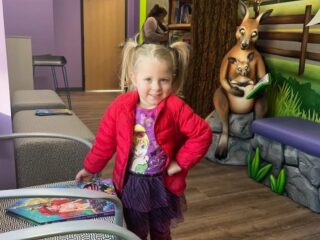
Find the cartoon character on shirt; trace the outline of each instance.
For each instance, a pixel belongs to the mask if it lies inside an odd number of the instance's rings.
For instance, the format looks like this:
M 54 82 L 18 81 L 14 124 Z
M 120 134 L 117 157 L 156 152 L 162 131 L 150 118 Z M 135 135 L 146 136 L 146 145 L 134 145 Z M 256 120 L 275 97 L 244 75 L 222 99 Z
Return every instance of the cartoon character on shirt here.
M 150 152 L 150 159 L 148 165 L 149 163 L 149 169 L 148 171 L 152 172 L 156 171 L 157 172 L 163 168 L 165 164 L 166 158 L 167 158 L 165 152 L 161 149 L 157 143 L 153 146 L 156 147 L 151 151 Z
M 132 150 L 133 155 L 132 156 L 132 162 L 131 171 L 142 174 L 147 170 L 149 157 L 148 158 L 147 152 L 149 145 L 149 140 L 147 135 L 146 130 L 142 125 L 138 124 L 136 124 L 134 128 L 134 134 Z
M 149 117 L 149 116 L 143 113 L 141 115 L 141 122 L 147 129 L 151 127 L 152 127 L 152 126 L 154 122 L 155 117 L 153 116 Z

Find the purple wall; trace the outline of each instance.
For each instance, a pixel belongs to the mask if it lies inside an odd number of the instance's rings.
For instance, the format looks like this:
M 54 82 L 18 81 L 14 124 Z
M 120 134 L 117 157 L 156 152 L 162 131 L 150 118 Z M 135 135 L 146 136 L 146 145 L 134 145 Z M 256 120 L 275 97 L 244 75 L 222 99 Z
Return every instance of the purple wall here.
M 5 31 L 6 35 L 15 36 L 32 36 L 32 46 L 33 54 L 37 54 L 52 53 L 54 50 L 54 32 L 53 13 L 52 0 L 3 0 L 4 17 L 5 27 Z
M 69 79 L 72 87 L 78 87 L 82 85 L 81 74 L 81 33 L 80 0 L 0 0 L 0 134 L 5 134 L 12 133 L 12 126 L 10 104 L 10 98 L 5 39 L 5 35 L 22 36 L 31 36 L 32 40 L 33 54 L 44 54 L 48 53 L 63 54 L 67 57 Z M 16 188 L 16 181 L 14 159 L 14 154 L 12 142 L 8 142 L 0 141 L 0 189 Z M 127 21 L 127 36 L 132 38 L 138 30 L 139 22 L 139 0 L 127 0 L 127 10 L 128 14 Z M 37 86 L 41 88 L 47 88 L 47 86 L 52 86 L 52 80 L 44 77 Z M 40 75 L 46 73 L 46 71 L 40 71 Z M 4 23 L 6 27 L 4 30 Z
M 55 52 L 58 55 L 64 55 L 67 60 L 67 72 L 71 87 L 82 87 L 82 65 L 81 42 L 81 5 L 80 0 L 53 0 L 54 26 L 54 30 Z M 62 79 L 62 76 L 59 78 Z
M 140 0 L 127 0 L 127 38 L 133 38 L 135 35 L 139 30 L 139 4 Z
M 64 55 L 67 59 L 67 69 L 70 87 L 82 87 L 81 51 L 81 29 L 80 6 L 80 0 L 30 0 L 3 0 L 4 15 L 6 35 L 31 36 L 32 40 L 32 49 L 33 55 L 44 54 Z M 40 68 L 36 71 L 35 88 L 53 88 L 53 82 L 51 78 L 51 73 L 49 69 Z M 59 87 L 64 86 L 61 78 L 59 78 Z
M 9 85 L 7 63 L 7 58 L 5 40 L 5 36 L 3 10 L 3 5 L 2 0 L 0 0 L 0 134 L 7 134 L 12 133 L 11 111 L 10 106 L 10 100 Z M 1 163 L 0 172 L 0 189 L 16 188 L 15 165 L 14 156 L 13 145 L 11 141 L 0 141 L 0 165 Z
M 3 0 L 5 27 L 6 35 L 15 36 L 31 36 L 32 40 L 32 49 L 33 55 L 46 54 L 64 55 L 67 60 L 67 70 L 70 87 L 77 88 L 82 88 L 82 66 L 81 43 L 81 0 Z M 132 37 L 138 32 L 139 26 L 139 0 L 127 0 L 127 37 Z M 53 88 L 53 83 L 50 70 L 43 68 L 37 68 L 35 80 L 35 88 L 40 89 L 49 88 Z M 64 86 L 62 79 L 61 71 L 58 71 L 59 88 Z

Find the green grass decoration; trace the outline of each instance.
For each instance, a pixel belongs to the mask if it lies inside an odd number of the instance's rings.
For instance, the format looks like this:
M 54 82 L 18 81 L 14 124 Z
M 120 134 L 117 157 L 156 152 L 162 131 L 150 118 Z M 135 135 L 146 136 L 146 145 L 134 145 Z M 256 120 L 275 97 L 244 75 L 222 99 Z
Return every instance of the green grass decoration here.
M 254 156 L 251 155 L 253 155 L 251 151 L 248 153 L 247 158 L 248 166 L 247 164 L 248 169 L 248 173 L 249 177 L 259 182 L 261 182 L 266 176 L 270 171 L 272 168 L 272 164 L 270 163 L 262 167 L 260 167 L 260 150 L 261 149 L 257 148 L 256 149 Z
M 285 189 L 286 177 L 285 170 L 283 169 L 282 168 L 279 174 L 277 179 L 272 173 L 269 177 L 270 182 L 270 186 L 272 191 L 281 195 L 283 194 Z
M 291 116 L 309 120 L 315 122 L 320 123 L 320 117 L 319 110 L 320 106 L 319 101 L 314 101 L 314 99 L 318 99 L 320 95 L 312 89 L 310 83 L 299 83 L 296 78 L 292 76 L 286 77 L 280 73 L 274 70 L 269 74 L 273 76 L 272 77 L 273 81 L 271 86 L 267 88 L 266 93 L 266 97 L 268 101 L 268 116 L 276 116 L 280 117 L 285 116 Z

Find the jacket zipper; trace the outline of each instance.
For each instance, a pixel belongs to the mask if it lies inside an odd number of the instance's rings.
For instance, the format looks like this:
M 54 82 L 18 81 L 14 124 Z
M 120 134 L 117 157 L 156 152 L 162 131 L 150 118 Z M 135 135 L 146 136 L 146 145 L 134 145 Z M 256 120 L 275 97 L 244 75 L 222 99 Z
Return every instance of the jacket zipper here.
M 126 174 L 128 163 L 130 159 L 131 147 L 133 136 L 133 131 L 132 131 L 128 134 L 130 134 L 129 141 L 129 145 L 130 145 L 127 155 L 127 159 L 125 163 L 124 171 L 123 176 L 122 175 L 120 182 L 121 180 L 121 192 L 124 186 L 124 181 Z M 131 130 L 132 128 L 133 130 L 134 120 L 134 115 L 132 113 L 128 112 L 128 118 L 127 120 Z

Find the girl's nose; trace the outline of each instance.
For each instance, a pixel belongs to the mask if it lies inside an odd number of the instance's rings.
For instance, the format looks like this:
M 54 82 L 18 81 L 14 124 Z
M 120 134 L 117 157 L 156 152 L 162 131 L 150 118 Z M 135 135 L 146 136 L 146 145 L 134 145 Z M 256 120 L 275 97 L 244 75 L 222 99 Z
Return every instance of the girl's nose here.
M 152 80 L 152 85 L 151 86 L 153 90 L 159 90 L 160 88 L 160 81 L 156 80 L 154 80 L 153 82 Z

